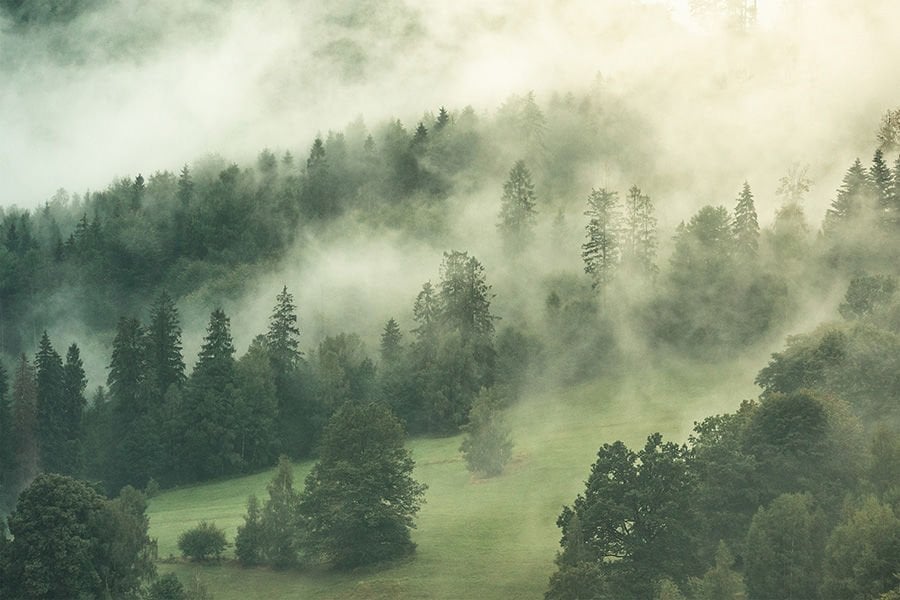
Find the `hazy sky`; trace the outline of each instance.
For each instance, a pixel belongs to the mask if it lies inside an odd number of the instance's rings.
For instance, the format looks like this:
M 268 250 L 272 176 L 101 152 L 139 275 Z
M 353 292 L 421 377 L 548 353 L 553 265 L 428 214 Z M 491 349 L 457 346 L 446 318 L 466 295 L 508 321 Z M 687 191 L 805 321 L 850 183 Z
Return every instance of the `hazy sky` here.
M 112 2 L 61 30 L 31 34 L 0 33 L 0 205 L 36 206 L 60 187 L 77 192 L 105 187 L 115 177 L 172 169 L 212 151 L 239 162 L 252 158 L 264 146 L 304 153 L 315 133 L 340 128 L 360 114 L 371 124 L 393 115 L 409 121 L 442 105 L 492 111 L 509 95 L 535 89 L 539 102 L 555 91 L 586 88 L 600 75 L 647 116 L 660 151 L 658 169 L 678 173 L 685 188 L 671 191 L 674 201 L 696 204 L 732 200 L 744 178 L 752 181 L 763 204 L 790 162 L 810 162 L 814 183 L 830 191 L 855 154 L 870 152 L 879 114 L 899 102 L 897 72 L 890 57 L 900 55 L 900 42 L 892 26 L 900 21 L 900 4 L 892 0 L 854 1 L 759 0 L 760 26 L 745 36 L 733 36 L 692 24 L 683 3 L 627 0 L 403 1 L 348 0 L 320 3 L 309 0 L 278 0 L 180 3 L 151 0 Z

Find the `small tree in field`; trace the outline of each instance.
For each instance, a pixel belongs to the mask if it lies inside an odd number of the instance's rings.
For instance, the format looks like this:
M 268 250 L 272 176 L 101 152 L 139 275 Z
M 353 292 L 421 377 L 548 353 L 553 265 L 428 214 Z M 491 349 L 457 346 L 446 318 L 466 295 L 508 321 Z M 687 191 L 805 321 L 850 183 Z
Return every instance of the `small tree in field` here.
M 494 390 L 482 390 L 476 399 L 469 414 L 469 423 L 463 427 L 466 436 L 460 447 L 469 471 L 489 477 L 500 475 L 511 457 L 512 444 L 508 427 L 504 424 L 500 410 L 500 402 Z
M 195 561 L 202 561 L 212 559 L 219 560 L 228 544 L 224 531 L 213 524 L 202 520 L 196 527 L 182 533 L 178 539 L 178 546 L 183 556 Z
M 409 555 L 416 548 L 410 537 L 410 530 L 414 525 L 414 517 L 421 505 L 426 487 L 412 479 L 414 464 L 409 452 L 404 446 L 404 432 L 401 423 L 384 405 L 374 403 L 362 404 L 348 402 L 335 413 L 323 432 L 319 460 L 306 479 L 299 507 L 300 516 L 305 526 L 305 547 L 325 562 L 339 568 L 350 568 Z

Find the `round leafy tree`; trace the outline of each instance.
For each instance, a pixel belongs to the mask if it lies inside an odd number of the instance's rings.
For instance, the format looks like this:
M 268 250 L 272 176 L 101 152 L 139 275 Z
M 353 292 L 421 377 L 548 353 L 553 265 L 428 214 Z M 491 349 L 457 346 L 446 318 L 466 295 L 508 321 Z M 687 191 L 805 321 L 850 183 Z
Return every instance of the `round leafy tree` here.
M 300 515 L 305 524 L 307 549 L 324 561 L 338 568 L 350 568 L 397 558 L 410 554 L 416 546 L 410 539 L 410 529 L 414 527 L 414 517 L 421 505 L 426 487 L 412 479 L 414 462 L 404 444 L 405 433 L 401 424 L 385 405 L 348 403 L 338 410 L 328 423 L 322 437 L 319 461 L 308 475 L 300 502 Z

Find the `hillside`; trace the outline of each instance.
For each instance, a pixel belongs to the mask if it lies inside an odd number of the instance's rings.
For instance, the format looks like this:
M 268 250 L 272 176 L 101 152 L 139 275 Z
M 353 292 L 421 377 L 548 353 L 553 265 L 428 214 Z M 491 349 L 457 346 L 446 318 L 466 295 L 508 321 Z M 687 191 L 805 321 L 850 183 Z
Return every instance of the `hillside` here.
M 513 462 L 502 477 L 487 480 L 473 479 L 457 452 L 462 436 L 411 440 L 410 445 L 417 465 L 415 477 L 429 486 L 426 503 L 418 518 L 418 528 L 412 536 L 419 547 L 411 560 L 382 569 L 347 572 L 273 571 L 267 568 L 243 569 L 230 559 L 219 566 L 160 563 L 160 573 L 173 571 L 185 582 L 198 575 L 218 600 L 258 597 L 276 598 L 539 598 L 544 593 L 558 547 L 559 532 L 555 522 L 562 505 L 569 503 L 580 488 L 599 445 L 619 439 L 636 446 L 653 430 L 680 442 L 685 440 L 693 422 L 712 412 L 733 410 L 740 401 L 759 393 L 743 373 L 743 363 L 690 370 L 676 368 L 636 374 L 616 380 L 604 379 L 571 389 L 536 393 L 511 409 L 509 420 L 515 445 Z M 149 501 L 150 535 L 158 539 L 160 558 L 178 554 L 177 536 L 203 519 L 224 527 L 231 542 L 246 510 L 246 497 L 253 492 L 263 499 L 272 470 L 253 475 L 165 492 Z M 302 481 L 312 463 L 304 462 L 296 465 L 295 482 Z

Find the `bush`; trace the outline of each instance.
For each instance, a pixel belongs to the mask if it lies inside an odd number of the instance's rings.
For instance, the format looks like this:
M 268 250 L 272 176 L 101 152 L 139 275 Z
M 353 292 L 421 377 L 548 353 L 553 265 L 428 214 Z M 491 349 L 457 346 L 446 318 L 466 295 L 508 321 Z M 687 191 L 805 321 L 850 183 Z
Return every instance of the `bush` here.
M 187 596 L 184 588 L 174 573 L 169 573 L 156 580 L 149 588 L 147 596 L 148 600 L 187 600 Z
M 184 557 L 197 561 L 207 560 L 211 558 L 219 560 L 222 553 L 228 545 L 224 531 L 216 527 L 214 523 L 209 523 L 202 521 L 198 526 L 182 533 L 178 540 L 178 546 Z

